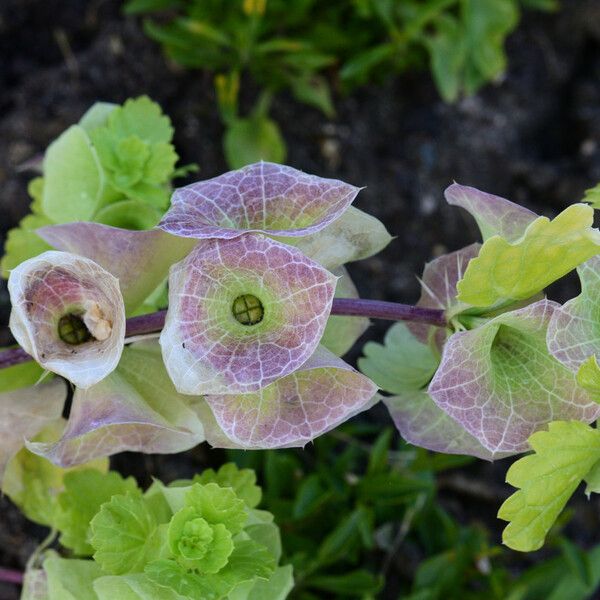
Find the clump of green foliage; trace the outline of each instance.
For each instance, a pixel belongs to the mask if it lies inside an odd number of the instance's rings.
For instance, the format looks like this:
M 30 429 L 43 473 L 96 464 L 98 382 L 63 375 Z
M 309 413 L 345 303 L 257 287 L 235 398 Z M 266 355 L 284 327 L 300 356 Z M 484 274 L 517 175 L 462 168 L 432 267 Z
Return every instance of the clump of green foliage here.
M 277 566 L 281 553 L 281 539 L 272 514 L 255 508 L 261 499 L 261 490 L 255 483 L 255 474 L 248 469 L 239 470 L 231 463 L 223 466 L 216 472 L 210 469 L 190 480 L 179 480 L 167 486 L 157 481 L 143 493 L 132 478 L 124 478 L 116 472 L 106 470 L 107 463 L 98 463 L 79 469 L 61 469 L 23 450 L 13 461 L 11 475 L 5 486 L 7 492 L 34 521 L 52 528 L 53 536 L 60 533 L 61 552 L 41 550 L 32 557 L 25 578 L 22 599 L 50 600 L 83 599 L 106 600 L 115 598 L 144 600 L 169 599 L 217 600 L 224 598 L 234 600 L 284 599 L 293 586 L 292 566 Z M 39 494 L 39 483 L 45 483 L 52 478 L 56 485 L 53 495 Z
M 168 56 L 185 67 L 206 69 L 215 73 L 215 84 L 220 113 L 226 126 L 224 149 L 229 165 L 234 168 L 262 159 L 284 162 L 285 145 L 277 124 L 267 116 L 272 95 L 287 88 L 298 101 L 314 107 L 330 118 L 335 114 L 331 90 L 332 85 L 341 92 L 348 92 L 360 85 L 429 64 L 437 87 L 444 100 L 451 102 L 463 94 L 472 94 L 486 83 L 500 77 L 506 68 L 505 39 L 517 26 L 522 8 L 549 10 L 556 7 L 555 0 L 413 0 L 399 2 L 392 0 L 346 0 L 288 2 L 284 0 L 126 0 L 125 11 L 129 14 L 159 13 L 157 18 L 144 20 L 146 34 L 162 44 Z M 254 108 L 249 116 L 240 115 L 238 104 L 240 81 L 246 74 L 261 90 Z
M 196 167 L 176 168 L 178 157 L 172 144 L 174 130 L 168 117 L 162 113 L 160 106 L 145 96 L 127 100 L 122 106 L 103 102 L 96 103 L 83 115 L 78 124 L 70 126 L 46 150 L 41 167 L 42 175 L 31 180 L 28 189 L 32 200 L 31 211 L 16 228 L 9 231 L 0 265 L 3 277 L 8 277 L 8 272 L 22 262 L 51 248 L 35 233 L 36 229 L 49 225 L 79 221 L 90 221 L 127 229 L 149 229 L 156 225 L 169 205 L 173 179 Z

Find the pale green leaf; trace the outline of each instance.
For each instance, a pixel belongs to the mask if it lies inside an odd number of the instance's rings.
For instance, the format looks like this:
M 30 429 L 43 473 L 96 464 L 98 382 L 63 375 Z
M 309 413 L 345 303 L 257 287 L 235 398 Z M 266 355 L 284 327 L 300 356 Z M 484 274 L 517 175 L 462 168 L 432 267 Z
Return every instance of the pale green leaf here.
M 293 569 L 290 564 L 285 566 L 276 568 L 272 576 L 267 580 L 259 579 L 255 582 L 247 582 L 235 588 L 228 596 L 228 600 L 285 600 L 294 587 Z
M 521 239 L 511 243 L 499 236 L 493 236 L 484 243 L 477 257 L 470 262 L 463 278 L 458 284 L 458 299 L 473 306 L 486 307 L 529 298 L 579 265 L 600 252 L 600 232 L 592 228 L 593 209 L 587 205 L 576 204 L 569 207 L 552 220 L 545 217 L 539 217 L 529 225 Z
M 0 393 L 11 391 L 26 387 L 33 386 L 41 380 L 45 370 L 35 361 L 29 361 L 23 363 L 11 366 L 2 370 L 2 377 L 0 381 Z M 52 378 L 51 373 L 47 377 Z M 44 381 L 50 381 L 45 378 Z
M 207 484 L 208 483 L 215 483 L 222 487 L 231 487 L 239 498 L 243 500 L 249 508 L 253 508 L 257 506 L 261 500 L 262 492 L 260 487 L 256 485 L 256 474 L 254 470 L 250 469 L 239 469 L 235 463 L 228 463 L 221 466 L 217 472 L 212 469 L 206 469 L 200 474 L 194 476 L 193 483 Z
M 498 513 L 499 518 L 510 522 L 503 532 L 503 542 L 512 549 L 523 551 L 537 550 L 543 545 L 546 535 L 571 496 L 581 482 L 600 459 L 600 432 L 585 424 L 577 421 L 557 421 L 549 424 L 549 431 L 538 431 L 528 439 L 534 453 L 518 460 L 509 469 L 506 476 L 507 482 L 520 489 L 505 501 Z
M 39 228 L 49 225 L 52 225 L 52 221 L 43 215 L 35 214 L 27 214 L 20 222 L 18 226 L 8 231 L 5 243 L 4 253 L 0 260 L 0 266 L 3 278 L 8 278 L 10 271 L 26 260 L 34 257 L 52 248 L 34 232 Z
M 79 125 L 89 133 L 92 130 L 98 127 L 105 125 L 109 116 L 119 105 L 106 102 L 96 102 L 86 111 L 79 121 Z
M 429 347 L 416 339 L 404 323 L 396 323 L 386 333 L 383 345 L 373 342 L 369 342 L 365 345 L 363 350 L 365 357 L 359 359 L 358 364 L 360 370 L 371 379 L 382 389 L 391 393 L 397 394 L 410 390 L 418 390 L 424 387 L 432 377 L 438 365 L 438 361 Z
M 235 169 L 263 160 L 269 162 L 284 163 L 287 153 L 284 140 L 276 123 L 267 117 L 258 116 L 245 119 L 237 119 L 227 130 L 223 141 L 225 156 L 230 168 Z
M 91 533 L 91 544 L 95 550 L 93 558 L 107 573 L 117 575 L 128 573 L 142 572 L 146 564 L 151 561 L 162 557 L 166 544 L 166 525 L 159 526 L 152 511 L 148 507 L 144 498 L 138 494 L 114 495 L 110 501 L 103 504 L 90 523 Z
M 59 467 L 39 456 L 32 453 L 27 448 L 22 448 L 8 463 L 2 485 L 2 489 L 29 519 L 43 525 L 53 527 L 58 503 L 58 496 L 64 489 L 64 476 L 72 470 L 95 469 L 104 474 L 108 469 L 108 459 L 103 458 L 67 469 Z M 64 419 L 59 419 L 49 425 L 37 435 L 34 439 L 41 442 L 53 439 L 61 434 L 65 423 Z
M 73 125 L 48 147 L 44 160 L 43 210 L 46 215 L 56 223 L 91 220 L 98 207 L 104 189 L 104 173 L 95 150 L 86 132 L 81 126 Z
M 93 561 L 61 558 L 56 555 L 52 555 L 45 560 L 43 566 L 47 576 L 48 592 L 48 600 L 98 600 L 93 588 L 93 583 L 95 579 L 104 575 L 99 565 Z
M 162 216 L 162 212 L 152 206 L 138 200 L 123 200 L 108 205 L 98 211 L 94 218 L 94 221 L 102 224 L 129 230 L 143 230 L 152 229 L 160 220 Z
M 122 106 L 110 113 L 108 120 L 108 127 L 113 135 L 120 138 L 125 138 L 131 136 L 136 136 L 148 143 L 170 142 L 173 135 L 173 130 L 170 119 L 162 113 L 160 106 L 145 96 L 141 96 L 135 99 L 129 99 Z
M 129 493 L 140 494 L 134 479 L 130 477 L 125 479 L 116 472 L 112 471 L 104 474 L 96 470 L 87 469 L 68 473 L 64 478 L 65 491 L 61 493 L 58 499 L 59 506 L 56 513 L 55 526 L 61 532 L 60 541 L 62 545 L 72 550 L 79 555 L 93 555 L 94 549 L 90 544 L 90 523 L 102 505 L 116 495 Z
M 94 590 L 98 596 L 98 600 L 187 600 L 188 597 L 181 596 L 171 589 L 161 586 L 153 582 L 145 574 L 132 574 L 123 576 L 108 576 L 99 578 L 94 581 Z
M 585 191 L 583 200 L 581 201 L 588 203 L 595 209 L 600 209 L 600 183 L 595 186 Z

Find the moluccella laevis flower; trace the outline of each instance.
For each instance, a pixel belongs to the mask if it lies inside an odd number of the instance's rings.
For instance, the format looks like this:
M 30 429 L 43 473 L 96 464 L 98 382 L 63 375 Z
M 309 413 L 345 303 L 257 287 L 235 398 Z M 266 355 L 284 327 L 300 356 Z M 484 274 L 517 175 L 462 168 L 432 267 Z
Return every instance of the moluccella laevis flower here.
M 63 376 L 79 387 L 85 389 L 100 381 L 116 368 L 123 350 L 125 331 L 125 310 L 118 280 L 107 271 L 91 260 L 65 252 L 49 251 L 22 263 L 10 273 L 8 285 L 12 305 L 10 328 L 18 343 L 44 368 Z
M 178 392 L 195 395 L 254 392 L 299 368 L 314 352 L 323 334 L 330 311 L 336 284 L 336 277 L 296 249 L 259 234 L 250 233 L 228 240 L 204 240 L 185 259 L 171 268 L 169 283 L 169 310 L 160 340 L 167 369 Z

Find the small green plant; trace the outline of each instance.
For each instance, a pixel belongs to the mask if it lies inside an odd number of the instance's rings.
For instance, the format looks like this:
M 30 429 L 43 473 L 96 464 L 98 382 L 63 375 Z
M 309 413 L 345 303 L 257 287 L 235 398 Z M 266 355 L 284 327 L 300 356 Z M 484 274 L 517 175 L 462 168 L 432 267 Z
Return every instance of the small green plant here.
M 285 143 L 277 125 L 268 115 L 273 94 L 288 89 L 297 100 L 316 108 L 330 118 L 335 115 L 331 87 L 347 93 L 359 85 L 429 63 L 438 90 L 446 101 L 455 101 L 461 94 L 473 94 L 484 84 L 500 77 L 506 68 L 505 39 L 517 25 L 522 7 L 550 10 L 556 7 L 555 0 L 345 0 L 288 2 L 284 0 L 126 0 L 125 11 L 129 14 L 159 13 L 157 18 L 144 20 L 146 34 L 162 44 L 168 56 L 185 67 L 213 71 L 219 111 L 226 128 L 223 146 L 230 168 L 237 168 L 261 159 L 284 162 L 286 153 Z M 250 115 L 239 114 L 239 93 L 241 81 L 246 85 L 246 75 L 259 88 L 258 98 Z
M 232 464 L 223 465 L 217 472 L 210 469 L 190 480 L 179 480 L 167 486 L 157 481 L 143 493 L 132 478 L 124 478 L 107 468 L 106 462 L 65 471 L 23 450 L 12 462 L 3 488 L 31 519 L 52 529 L 51 536 L 32 558 L 25 576 L 22 600 L 64 600 L 89 598 L 96 600 L 130 599 L 250 600 L 286 598 L 293 585 L 292 566 L 278 566 L 282 548 L 279 532 L 270 513 L 255 508 L 261 499 L 261 489 L 255 485 L 255 474 L 249 470 L 239 470 Z M 44 549 L 58 533 L 62 553 Z M 51 495 L 39 491 L 51 481 L 53 485 Z

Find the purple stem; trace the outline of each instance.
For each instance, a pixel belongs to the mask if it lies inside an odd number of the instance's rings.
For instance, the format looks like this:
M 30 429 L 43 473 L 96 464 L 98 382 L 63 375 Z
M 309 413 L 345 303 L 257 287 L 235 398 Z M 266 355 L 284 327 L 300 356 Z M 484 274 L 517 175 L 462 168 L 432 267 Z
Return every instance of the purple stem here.
M 0 581 L 22 585 L 24 576 L 22 572 L 16 570 L 5 568 L 0 567 Z
M 363 299 L 334 298 L 332 306 L 331 314 L 341 316 L 353 316 L 387 320 L 419 322 L 443 328 L 447 324 L 443 310 L 430 309 L 397 303 L 384 301 Z M 157 312 L 128 319 L 126 326 L 126 337 L 130 337 L 158 332 L 163 328 L 167 310 Z M 19 347 L 0 351 L 0 369 L 8 367 L 31 360 L 31 356 Z

